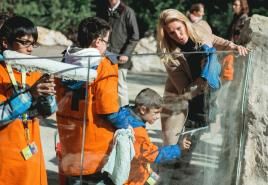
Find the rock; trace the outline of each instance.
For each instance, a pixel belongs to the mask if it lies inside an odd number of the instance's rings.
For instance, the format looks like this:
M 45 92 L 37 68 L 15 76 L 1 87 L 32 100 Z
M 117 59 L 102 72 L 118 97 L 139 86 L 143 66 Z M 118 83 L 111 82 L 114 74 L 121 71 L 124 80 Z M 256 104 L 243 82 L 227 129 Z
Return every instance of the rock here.
M 133 53 L 134 55 L 132 58 L 131 59 L 133 63 L 132 69 L 131 70 L 135 72 L 164 72 L 165 70 L 164 65 L 162 64 L 158 55 L 156 55 L 157 49 L 157 44 L 155 38 L 152 36 L 148 37 L 146 37 L 141 39 L 138 43 Z M 136 54 L 138 55 L 135 56 L 135 54 Z M 142 55 L 145 54 L 147 55 Z
M 50 30 L 46 28 L 38 26 L 37 28 L 38 32 L 38 40 L 37 42 L 42 45 L 48 46 L 59 45 L 67 46 L 72 45 L 72 41 L 67 39 L 65 35 L 58 31 Z
M 246 129 L 244 134 L 246 135 L 244 150 L 245 150 L 242 160 L 241 184 L 246 185 L 250 185 L 254 184 L 259 185 L 268 185 L 268 145 L 267 147 L 268 139 L 268 83 L 268 43 L 268 17 L 257 15 L 253 15 L 250 20 L 242 31 L 244 37 L 244 41 L 249 43 L 246 46 L 252 49 L 252 59 L 249 68 L 250 69 L 248 87 L 248 94 L 247 109 L 245 113 L 246 117 Z

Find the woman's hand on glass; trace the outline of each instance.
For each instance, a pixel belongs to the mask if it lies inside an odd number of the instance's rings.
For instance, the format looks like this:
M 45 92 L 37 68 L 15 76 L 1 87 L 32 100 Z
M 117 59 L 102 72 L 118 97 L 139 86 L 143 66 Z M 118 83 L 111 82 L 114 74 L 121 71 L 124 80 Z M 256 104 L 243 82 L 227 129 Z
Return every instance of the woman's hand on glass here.
M 231 49 L 238 51 L 239 55 L 246 56 L 248 53 L 249 51 L 250 50 L 245 47 L 241 45 L 237 45 L 232 42 L 230 45 L 229 45 Z

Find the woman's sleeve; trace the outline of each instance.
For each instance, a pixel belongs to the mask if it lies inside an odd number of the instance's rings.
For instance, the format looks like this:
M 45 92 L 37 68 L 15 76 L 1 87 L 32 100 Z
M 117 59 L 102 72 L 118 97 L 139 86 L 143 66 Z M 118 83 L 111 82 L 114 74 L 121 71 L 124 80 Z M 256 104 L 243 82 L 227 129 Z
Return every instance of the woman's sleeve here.
M 230 45 L 234 44 L 234 43 L 228 40 L 222 38 L 213 34 L 212 35 L 213 39 L 212 43 L 214 47 L 218 50 L 231 50 L 232 48 L 231 49 Z
M 166 85 L 166 90 L 170 92 L 172 88 L 175 88 L 178 94 L 182 94 L 187 86 L 189 85 L 189 80 L 187 77 L 187 75 L 183 68 L 182 64 L 173 64 L 170 62 L 169 64 L 165 64 L 165 67 L 168 74 L 168 79 Z

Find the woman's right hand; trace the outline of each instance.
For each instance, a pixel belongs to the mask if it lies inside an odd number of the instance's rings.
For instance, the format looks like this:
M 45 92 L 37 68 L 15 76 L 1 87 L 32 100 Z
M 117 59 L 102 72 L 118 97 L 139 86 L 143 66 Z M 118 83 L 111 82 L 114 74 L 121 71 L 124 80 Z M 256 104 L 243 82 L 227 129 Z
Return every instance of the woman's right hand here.
M 248 53 L 249 51 L 250 50 L 245 47 L 241 45 L 237 45 L 232 42 L 231 41 L 230 45 L 229 45 L 232 50 L 235 50 L 239 52 L 239 55 L 246 56 Z

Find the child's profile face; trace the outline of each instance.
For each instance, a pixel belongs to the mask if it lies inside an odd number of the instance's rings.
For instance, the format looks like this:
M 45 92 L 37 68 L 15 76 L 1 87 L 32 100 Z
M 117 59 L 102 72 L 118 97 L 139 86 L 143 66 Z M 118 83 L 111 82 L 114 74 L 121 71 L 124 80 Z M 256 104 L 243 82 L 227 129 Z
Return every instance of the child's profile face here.
M 96 48 L 99 50 L 100 54 L 104 54 L 108 46 L 109 42 L 109 38 L 110 32 L 107 32 L 106 36 L 102 38 L 100 37 L 97 39 Z
M 150 124 L 152 124 L 157 120 L 160 118 L 160 114 L 162 110 L 162 108 L 156 109 L 158 108 L 150 108 L 152 109 L 148 109 L 141 114 L 141 117 L 142 119 Z
M 31 55 L 32 52 L 34 47 L 36 46 L 36 42 L 35 42 L 33 37 L 31 36 L 33 35 L 24 35 L 26 36 L 18 37 L 16 38 L 8 49 L 10 49 L 18 52 L 21 53 L 29 55 Z

